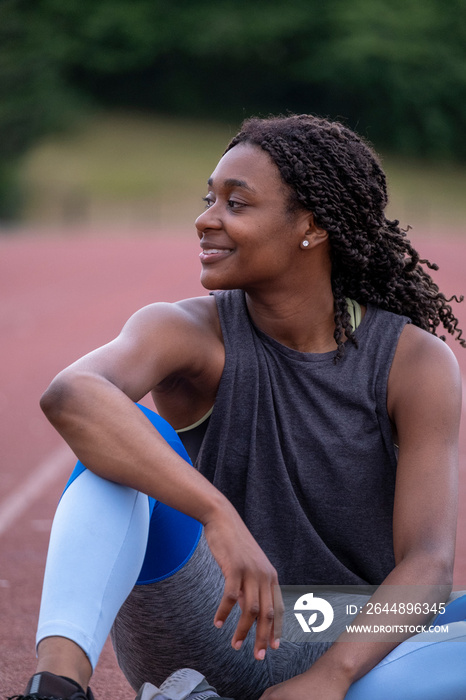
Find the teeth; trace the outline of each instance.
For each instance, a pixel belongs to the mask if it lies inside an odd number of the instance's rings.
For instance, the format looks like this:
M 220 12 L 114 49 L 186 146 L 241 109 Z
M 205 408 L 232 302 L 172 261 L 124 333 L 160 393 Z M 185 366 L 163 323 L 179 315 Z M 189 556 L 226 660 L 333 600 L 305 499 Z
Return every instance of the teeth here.
M 207 249 L 203 251 L 204 253 L 204 254 L 208 255 L 220 253 L 225 252 L 230 252 L 230 250 L 222 249 L 223 250 L 217 249 Z

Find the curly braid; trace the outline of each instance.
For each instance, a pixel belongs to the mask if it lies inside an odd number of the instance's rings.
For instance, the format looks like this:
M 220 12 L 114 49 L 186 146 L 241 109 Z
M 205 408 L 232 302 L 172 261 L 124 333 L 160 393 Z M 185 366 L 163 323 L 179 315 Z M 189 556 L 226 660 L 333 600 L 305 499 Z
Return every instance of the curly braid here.
M 421 265 L 436 271 L 438 266 L 420 258 L 396 220 L 387 220 L 384 212 L 388 201 L 386 179 L 378 158 L 372 149 L 364 140 L 342 124 L 309 115 L 294 115 L 266 119 L 252 118 L 245 121 L 240 132 L 230 142 L 225 153 L 239 143 L 253 143 L 268 153 L 278 168 L 283 180 L 290 188 L 290 211 L 302 207 L 312 212 L 317 225 L 328 232 L 331 250 L 335 322 L 336 360 L 344 353 L 344 336 L 357 345 L 350 323 L 346 297 L 353 298 L 363 305 L 370 303 L 395 313 L 409 316 L 414 324 L 434 334 L 440 324 L 466 348 L 466 342 L 449 302 L 464 300 L 455 296 L 447 299 Z

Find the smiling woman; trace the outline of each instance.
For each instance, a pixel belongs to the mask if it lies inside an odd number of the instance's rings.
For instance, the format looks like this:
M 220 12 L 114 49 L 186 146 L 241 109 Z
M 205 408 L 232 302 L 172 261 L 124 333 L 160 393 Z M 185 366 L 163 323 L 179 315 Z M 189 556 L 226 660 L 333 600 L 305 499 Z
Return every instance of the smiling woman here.
M 343 125 L 305 115 L 246 122 L 228 147 L 209 180 L 205 211 L 195 220 L 201 247 L 202 282 L 212 295 L 142 308 L 128 321 L 118 338 L 84 357 L 59 374 L 42 398 L 43 410 L 80 459 L 61 500 L 52 532 L 38 631 L 38 669 L 20 698 L 92 699 L 87 686 L 110 627 L 119 664 L 141 700 L 219 697 L 202 677 L 206 676 L 222 695 L 241 700 L 374 700 L 435 700 L 445 696 L 441 680 L 448 677 L 448 700 L 462 700 L 466 681 L 463 652 L 466 597 L 447 606 L 449 630 L 443 639 L 430 632 L 407 639 L 449 600 L 456 524 L 457 445 L 462 386 L 454 355 L 435 333 L 441 324 L 465 345 L 449 302 L 438 289 L 403 231 L 385 216 L 386 181 L 378 159 L 366 143 Z M 346 631 L 334 642 L 294 643 L 281 628 L 281 599 L 277 584 L 375 586 L 372 600 L 358 614 L 355 624 L 402 628 L 396 639 L 384 632 L 378 639 Z M 158 415 L 134 404 L 151 391 Z M 393 590 L 403 597 L 395 606 Z
M 309 265 L 321 267 L 329 260 L 327 234 L 314 225 L 312 212 L 304 210 L 293 211 L 288 205 L 290 196 L 277 168 L 268 154 L 256 145 L 247 143 L 239 145 L 224 155 L 208 182 L 209 192 L 206 198 L 206 211 L 195 220 L 203 251 L 200 256 L 203 267 L 201 277 L 202 284 L 209 289 L 242 289 L 248 293 L 273 284 L 276 291 L 282 287 L 296 289 L 299 276 L 309 292 Z M 302 244 L 304 240 L 316 250 L 313 256 L 302 256 Z M 222 266 L 213 264 L 224 260 Z

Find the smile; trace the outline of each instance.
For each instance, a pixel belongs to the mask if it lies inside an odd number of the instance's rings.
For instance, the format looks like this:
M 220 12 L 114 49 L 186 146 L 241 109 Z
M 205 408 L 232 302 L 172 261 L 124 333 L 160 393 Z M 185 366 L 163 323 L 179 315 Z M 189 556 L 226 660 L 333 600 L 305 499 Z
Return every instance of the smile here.
M 213 262 L 216 260 L 222 259 L 228 256 L 233 252 L 232 249 L 221 249 L 211 248 L 200 251 L 199 257 L 202 262 L 207 262 L 205 261 Z

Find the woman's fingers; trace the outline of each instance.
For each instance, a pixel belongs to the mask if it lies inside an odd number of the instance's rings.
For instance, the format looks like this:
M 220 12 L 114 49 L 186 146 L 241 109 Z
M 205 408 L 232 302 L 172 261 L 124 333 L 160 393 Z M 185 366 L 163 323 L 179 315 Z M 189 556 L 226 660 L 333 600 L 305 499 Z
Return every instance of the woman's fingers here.
M 283 604 L 275 570 L 271 566 L 267 572 L 249 572 L 238 577 L 226 577 L 224 593 L 214 619 L 214 624 L 220 627 L 226 619 L 234 606 L 238 602 L 242 611 L 232 639 L 232 646 L 238 651 L 251 628 L 256 622 L 254 653 L 255 659 L 262 660 L 268 647 L 278 648 L 280 635 L 283 610 Z
M 277 572 L 234 510 L 229 519 L 223 511 L 220 518 L 213 518 L 204 525 L 204 531 L 212 553 L 222 570 L 225 580 L 223 595 L 214 617 L 214 624 L 221 628 L 235 605 L 239 604 L 241 612 L 232 640 L 233 647 L 239 649 L 254 623 L 256 622 L 254 653 L 256 659 L 263 659 L 268 647 L 277 648 L 281 627 L 281 615 L 283 605 L 279 589 Z M 274 600 L 274 594 L 279 597 Z M 277 620 L 277 610 L 280 614 Z
M 246 576 L 243 581 L 243 589 L 240 601 L 241 615 L 231 642 L 234 649 L 240 649 L 243 642 L 255 621 L 260 619 L 262 614 L 260 590 L 257 578 L 253 576 Z M 262 654 L 258 655 L 261 646 L 258 646 L 257 628 L 256 631 L 256 643 L 254 649 L 255 658 L 262 658 Z
M 285 609 L 282 595 L 280 587 L 277 582 L 273 587 L 274 620 L 270 638 L 270 645 L 272 649 L 277 649 L 279 645 L 281 637 L 283 625 L 283 620 Z
M 274 603 L 273 596 L 274 582 L 268 582 L 268 584 L 262 588 L 260 602 L 260 611 L 256 621 L 256 633 L 254 651 L 255 658 L 260 660 L 264 659 L 273 631 L 275 615 Z
M 234 574 L 225 577 L 225 583 L 223 596 L 214 617 L 214 625 L 221 628 L 234 606 L 239 600 L 241 594 L 242 584 L 241 575 L 232 575 Z

